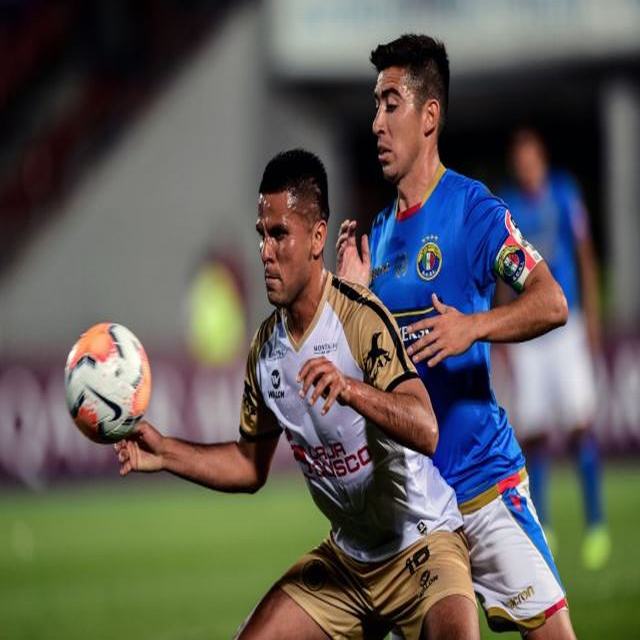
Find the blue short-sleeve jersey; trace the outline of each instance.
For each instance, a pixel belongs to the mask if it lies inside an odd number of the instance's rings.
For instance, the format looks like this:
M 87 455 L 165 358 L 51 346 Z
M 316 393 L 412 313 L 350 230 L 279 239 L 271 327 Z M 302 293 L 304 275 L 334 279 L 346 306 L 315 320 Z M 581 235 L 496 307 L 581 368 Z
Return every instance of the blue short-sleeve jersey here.
M 396 317 L 407 347 L 420 336 L 407 333 L 406 327 L 413 322 L 436 313 L 432 307 L 431 296 L 434 292 L 440 300 L 464 313 L 484 312 L 490 308 L 496 282 L 496 264 L 510 235 L 505 222 L 508 214 L 504 203 L 490 193 L 484 185 L 450 170 L 444 170 L 436 186 L 422 205 L 400 215 L 395 212 L 395 202 L 375 217 L 371 231 L 372 289 Z M 460 504 L 467 501 L 525 465 L 523 456 L 505 412 L 498 404 L 491 388 L 489 343 L 476 341 L 466 353 L 447 358 L 432 369 L 421 363 L 416 367 L 430 395 L 440 428 L 439 443 L 433 459 L 443 476 L 455 490 Z
M 588 218 L 579 189 L 573 178 L 564 172 L 552 171 L 540 193 L 529 194 L 515 185 L 505 188 L 501 195 L 508 204 L 524 236 L 543 254 L 552 274 L 563 289 L 570 310 L 580 305 L 580 289 L 576 258 L 576 243 L 588 235 Z

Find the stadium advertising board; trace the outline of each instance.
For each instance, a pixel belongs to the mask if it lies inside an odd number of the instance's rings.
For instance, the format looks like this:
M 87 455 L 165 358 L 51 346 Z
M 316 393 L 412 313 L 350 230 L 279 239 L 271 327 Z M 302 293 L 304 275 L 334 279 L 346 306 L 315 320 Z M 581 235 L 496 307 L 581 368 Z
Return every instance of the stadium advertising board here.
M 6 482 L 18 482 L 36 488 L 58 478 L 78 478 L 90 476 L 117 476 L 117 466 L 111 446 L 91 443 L 75 427 L 66 408 L 62 365 L 58 363 L 6 362 L 0 368 L 0 479 Z M 243 373 L 243 366 L 215 370 L 199 368 L 187 363 L 169 359 L 152 358 L 153 392 L 147 417 L 167 433 L 192 440 L 212 442 L 230 440 L 237 438 Z M 619 337 L 609 341 L 603 366 L 599 367 L 599 405 L 596 432 L 606 451 L 615 454 L 638 453 L 640 449 L 640 335 Z M 277 469 L 292 463 L 288 447 L 282 446 L 278 451 L 275 463 Z M 498 389 L 499 397 L 508 391 Z

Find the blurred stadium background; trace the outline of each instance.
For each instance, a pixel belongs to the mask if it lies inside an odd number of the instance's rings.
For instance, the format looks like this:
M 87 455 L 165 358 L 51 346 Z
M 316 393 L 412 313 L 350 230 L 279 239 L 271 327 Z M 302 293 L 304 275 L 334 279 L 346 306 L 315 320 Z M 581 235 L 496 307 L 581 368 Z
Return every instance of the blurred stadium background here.
M 73 427 L 64 404 L 62 371 L 68 349 L 85 327 L 106 319 L 129 326 L 147 346 L 155 381 L 149 418 L 170 434 L 210 441 L 236 438 L 242 369 L 249 336 L 267 310 L 253 228 L 257 187 L 264 163 L 278 150 L 299 145 L 319 153 L 329 168 L 333 238 L 343 216 L 358 217 L 365 225 L 390 195 L 380 176 L 371 129 L 374 74 L 367 57 L 373 46 L 408 31 L 430 33 L 447 42 L 452 68 L 451 109 L 441 148 L 444 164 L 497 188 L 505 178 L 505 144 L 515 125 L 535 124 L 549 143 L 552 161 L 570 170 L 583 186 L 600 263 L 606 338 L 604 359 L 599 368 L 598 437 L 607 454 L 605 492 L 614 547 L 610 565 L 598 574 L 582 570 L 576 548 L 583 527 L 576 481 L 566 468 L 555 474 L 552 507 L 558 521 L 559 557 L 579 638 L 639 638 L 640 566 L 636 525 L 640 526 L 640 250 L 640 2 L 633 0 L 289 0 L 242 1 L 6 0 L 0 1 L 0 565 L 0 638 L 224 638 L 229 636 L 268 586 L 296 557 L 326 533 L 327 525 L 308 500 L 284 450 L 278 452 L 277 473 L 262 495 L 247 497 L 215 495 L 172 479 L 150 478 L 120 481 L 111 451 L 86 441 Z

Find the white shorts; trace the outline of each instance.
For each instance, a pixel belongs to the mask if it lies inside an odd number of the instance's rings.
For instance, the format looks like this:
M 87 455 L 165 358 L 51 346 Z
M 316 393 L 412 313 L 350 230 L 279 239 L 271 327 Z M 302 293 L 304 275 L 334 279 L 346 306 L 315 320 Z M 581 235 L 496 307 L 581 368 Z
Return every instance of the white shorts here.
M 564 589 L 529 494 L 528 478 L 524 468 L 468 502 L 460 505 L 464 521 L 464 530 L 469 542 L 474 590 L 485 611 L 489 625 L 495 631 L 519 629 L 533 629 L 542 625 L 549 616 L 567 606 Z
M 593 420 L 596 408 L 596 388 L 594 371 L 583 318 L 579 313 L 571 314 L 567 324 L 534 340 L 509 346 L 512 378 L 512 399 L 510 417 L 519 437 L 524 438 L 541 434 L 560 427 L 566 430 L 581 426 L 586 426 Z

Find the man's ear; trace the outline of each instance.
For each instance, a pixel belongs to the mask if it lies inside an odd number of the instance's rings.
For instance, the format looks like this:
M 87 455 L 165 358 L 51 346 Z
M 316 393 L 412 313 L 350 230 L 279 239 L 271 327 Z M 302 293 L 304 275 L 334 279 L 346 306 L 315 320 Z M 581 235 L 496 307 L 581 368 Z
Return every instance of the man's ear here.
M 322 255 L 327 237 L 327 224 L 326 220 L 322 219 L 314 222 L 312 229 L 312 242 L 311 249 L 313 258 L 316 259 Z
M 427 99 L 422 108 L 423 126 L 423 134 L 425 137 L 430 135 L 438 130 L 441 113 L 441 109 L 439 101 L 435 99 Z

